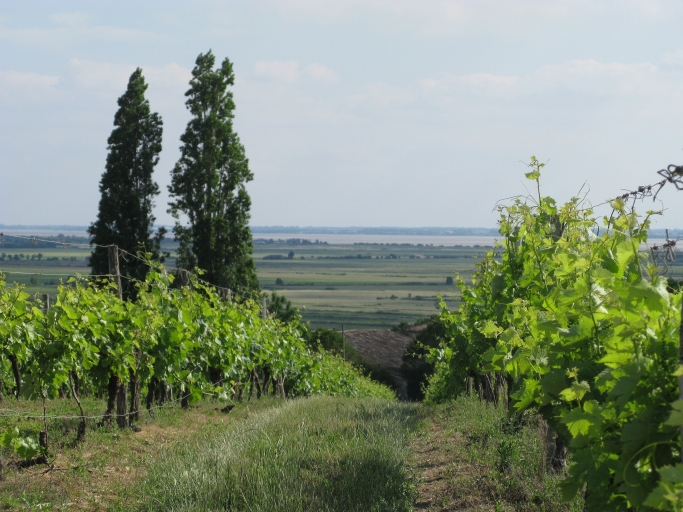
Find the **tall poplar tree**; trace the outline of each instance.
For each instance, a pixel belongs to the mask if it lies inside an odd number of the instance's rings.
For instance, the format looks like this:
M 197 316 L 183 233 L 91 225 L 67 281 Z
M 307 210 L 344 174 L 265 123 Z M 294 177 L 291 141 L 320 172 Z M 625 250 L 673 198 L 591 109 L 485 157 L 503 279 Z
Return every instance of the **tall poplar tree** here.
M 152 230 L 155 219 L 152 213 L 154 197 L 159 194 L 159 187 L 151 178 L 162 148 L 162 121 L 158 113 L 151 113 L 149 102 L 145 97 L 147 87 L 141 69 L 137 68 L 130 77 L 126 91 L 118 100 L 119 108 L 114 117 L 114 129 L 108 139 L 108 153 L 105 170 L 100 181 L 101 196 L 97 221 L 89 227 L 88 232 L 92 236 L 91 245 L 95 245 L 90 261 L 93 274 L 109 274 L 108 252 L 105 246 L 113 244 L 134 255 L 141 250 L 152 254 L 153 259 L 161 259 L 160 244 L 165 232 L 162 227 L 155 235 Z M 135 258 L 121 257 L 120 262 L 121 275 L 143 279 L 148 267 Z M 132 283 L 124 278 L 124 296 L 130 297 L 134 290 Z
M 197 57 L 185 103 L 192 116 L 182 137 L 181 156 L 173 170 L 169 191 L 172 198 L 169 211 L 177 220 L 174 229 L 175 238 L 179 243 L 177 266 L 189 269 L 197 267 L 205 271 L 204 279 L 215 285 L 229 288 L 241 294 L 246 294 L 258 289 L 255 266 L 252 256 L 253 249 L 251 232 L 248 225 L 251 203 L 245 184 L 253 179 L 243 146 L 233 128 L 235 106 L 232 92 L 227 88 L 234 85 L 233 65 L 227 58 L 214 70 L 215 56 L 210 51 Z M 187 225 L 180 224 L 181 215 L 187 218 Z

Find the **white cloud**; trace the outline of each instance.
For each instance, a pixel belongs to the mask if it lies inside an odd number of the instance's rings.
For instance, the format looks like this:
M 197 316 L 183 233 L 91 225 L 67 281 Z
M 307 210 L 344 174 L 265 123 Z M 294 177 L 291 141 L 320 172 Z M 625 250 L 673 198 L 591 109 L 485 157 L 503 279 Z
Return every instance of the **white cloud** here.
M 565 88 L 596 95 L 633 94 L 646 94 L 658 92 L 666 85 L 657 67 L 649 63 L 636 63 L 632 64 L 616 63 L 603 63 L 590 59 L 588 60 L 574 60 L 564 64 L 548 66 L 538 71 L 533 79 L 536 84 L 543 88 Z
M 414 102 L 415 95 L 411 88 L 398 87 L 390 84 L 382 83 L 373 83 L 366 86 L 365 91 L 359 94 L 350 97 L 351 104 L 355 105 L 364 104 L 385 106 L 391 106 L 404 105 Z
M 34 27 L 24 28 L 8 27 L 0 25 L 0 38 L 22 44 L 29 45 L 46 46 L 52 48 L 56 46 L 70 45 L 92 41 L 104 41 L 124 43 L 134 42 L 139 43 L 151 41 L 156 36 L 150 32 L 127 28 L 104 25 L 88 25 L 89 15 L 79 12 L 54 14 L 49 17 L 54 26 L 50 27 Z
M 337 73 L 333 70 L 323 65 L 314 63 L 306 67 L 305 70 L 308 75 L 317 80 L 324 81 L 335 81 L 339 78 Z
M 94 90 L 102 92 L 123 91 L 127 84 L 129 77 L 137 67 L 133 65 L 117 64 L 72 58 L 69 62 L 70 74 L 72 79 L 76 86 L 80 88 Z
M 191 71 L 175 63 L 171 63 L 161 68 L 148 67 L 143 67 L 143 74 L 150 85 L 161 88 L 174 88 L 181 87 L 185 89 L 189 88 L 189 82 L 192 76 Z
M 60 77 L 51 75 L 43 75 L 32 72 L 8 71 L 2 71 L 0 74 L 0 102 L 16 106 L 21 105 L 27 102 L 31 103 L 44 102 L 52 98 L 57 86 L 61 81 Z
M 445 74 L 437 78 L 427 78 L 419 81 L 420 88 L 425 95 L 442 94 L 452 92 L 496 95 L 509 92 L 515 85 L 519 83 L 520 78 L 515 76 L 495 75 L 487 73 L 476 73 L 467 75 L 457 76 Z
M 677 50 L 679 51 L 665 53 L 662 59 L 665 64 L 672 66 L 683 66 L 683 50 Z
M 298 61 L 257 61 L 254 67 L 254 74 L 259 77 L 264 77 L 291 82 L 297 80 L 300 74 Z
M 678 96 L 677 76 L 664 72 L 651 63 L 606 63 L 589 59 L 587 60 L 574 60 L 561 64 L 546 66 L 522 76 L 497 75 L 486 73 L 479 73 L 464 75 L 445 74 L 420 80 L 417 85 L 426 98 L 441 98 L 447 101 L 456 100 L 464 95 L 477 94 L 501 100 L 549 93 L 558 94 L 558 100 L 563 97 L 565 91 L 602 97 L 627 96 L 642 96 L 661 97 L 674 95 Z

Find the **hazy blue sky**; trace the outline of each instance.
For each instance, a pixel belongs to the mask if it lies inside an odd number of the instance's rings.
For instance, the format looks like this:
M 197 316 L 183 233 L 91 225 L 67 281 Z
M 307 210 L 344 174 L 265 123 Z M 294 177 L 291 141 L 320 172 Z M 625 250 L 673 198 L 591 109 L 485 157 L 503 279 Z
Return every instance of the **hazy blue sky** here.
M 524 192 L 523 164 L 532 154 L 549 163 L 544 178 L 545 192 L 566 200 L 587 181 L 594 204 L 619 194 L 622 189 L 657 181 L 656 171 L 671 163 L 683 163 L 683 1 L 466 1 L 336 0 L 81 2 L 1 0 L 0 9 L 0 224 L 88 224 L 96 218 L 98 189 L 117 101 L 135 67 L 141 66 L 148 81 L 151 107 L 164 118 L 164 149 L 155 176 L 164 191 L 157 201 L 157 222 L 168 223 L 166 187 L 188 116 L 183 100 L 196 55 L 211 48 L 219 60 L 229 56 L 236 68 L 236 128 L 244 144 L 256 179 L 250 185 L 253 225 L 382 226 L 495 226 L 496 215 L 491 211 L 496 200 Z M 670 189 L 660 194 L 668 211 L 657 227 L 683 227 L 683 194 Z

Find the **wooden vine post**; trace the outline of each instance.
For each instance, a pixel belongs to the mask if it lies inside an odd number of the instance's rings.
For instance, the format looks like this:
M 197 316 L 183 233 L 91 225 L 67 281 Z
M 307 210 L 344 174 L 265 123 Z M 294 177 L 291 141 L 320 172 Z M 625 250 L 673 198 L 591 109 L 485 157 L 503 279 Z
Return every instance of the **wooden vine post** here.
M 127 404 L 127 395 L 126 388 L 117 376 L 111 376 L 110 379 L 116 379 L 116 418 L 119 428 L 125 428 L 129 426 Z M 118 254 L 118 248 L 115 244 L 108 247 L 109 273 L 113 278 L 116 286 L 119 299 L 123 301 L 122 287 Z M 110 381 L 112 389 L 114 383 Z

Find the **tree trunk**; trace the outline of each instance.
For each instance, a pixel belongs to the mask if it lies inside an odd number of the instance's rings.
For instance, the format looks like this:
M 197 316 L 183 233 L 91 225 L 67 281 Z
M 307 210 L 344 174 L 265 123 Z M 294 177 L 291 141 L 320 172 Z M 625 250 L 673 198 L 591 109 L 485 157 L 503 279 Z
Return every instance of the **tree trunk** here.
M 85 414 L 74 383 L 74 378 L 75 372 L 70 372 L 69 377 L 69 382 L 73 396 L 76 401 L 78 406 L 81 413 L 81 421 L 78 428 L 76 442 L 79 443 L 85 440 L 86 432 L 86 421 Z
M 218 368 L 210 367 L 209 370 L 209 376 L 212 386 L 216 387 L 217 386 L 222 386 L 223 384 L 222 372 Z
M 154 376 L 152 376 L 148 385 L 148 390 L 146 400 L 146 407 L 148 411 L 151 411 L 152 407 L 154 403 L 157 392 L 158 384 L 158 379 Z
M 250 382 L 248 399 L 246 400 L 250 401 L 252 399 L 254 388 L 254 381 L 253 374 L 251 374 L 249 382 Z
M 510 409 L 512 402 L 512 392 L 514 381 L 512 377 L 508 375 L 506 378 L 507 389 L 506 392 L 507 393 L 506 400 L 506 406 L 509 410 Z
M 465 381 L 466 387 L 466 396 L 470 397 L 472 395 L 473 389 L 473 377 L 469 374 L 466 378 L 466 383 Z
M 161 389 L 159 401 L 159 405 L 164 405 L 168 398 L 168 385 L 166 381 L 164 380 L 165 381 L 161 381 Z
M 73 388 L 72 392 L 80 398 L 81 397 L 80 380 L 77 374 L 78 373 L 71 371 L 71 376 L 73 380 Z
M 130 372 L 130 385 L 129 383 L 131 397 L 130 410 L 129 423 L 131 424 L 135 421 L 139 421 L 140 399 L 140 383 L 139 379 L 138 374 L 131 369 Z
M 268 395 L 271 382 L 271 378 L 270 369 L 268 365 L 265 365 L 263 371 L 264 382 L 263 391 L 264 395 Z
M 10 359 L 15 381 L 15 397 L 18 399 L 21 393 L 21 377 L 20 370 L 17 357 L 13 353 L 9 356 L 9 360 Z
M 112 415 L 117 403 L 117 395 L 119 390 L 119 386 L 120 382 L 117 376 L 111 374 L 107 387 L 107 408 L 104 414 L 102 422 L 112 423 Z
M 278 384 L 280 396 L 282 399 L 286 399 L 285 382 L 285 378 L 286 377 L 282 376 L 278 378 Z
M 48 434 L 47 430 L 41 430 L 39 433 L 39 445 L 43 450 L 44 454 L 48 454 Z
M 117 423 L 119 428 L 123 429 L 129 426 L 128 412 L 127 401 L 127 391 L 126 386 L 119 381 L 118 391 L 116 400 L 117 418 Z
M 482 379 L 483 387 L 484 398 L 487 403 L 495 403 L 495 393 L 491 376 L 491 374 L 486 374 L 482 375 Z
M 567 447 L 560 437 L 558 433 L 543 420 L 541 420 L 541 434 L 545 433 L 545 467 L 549 470 L 557 473 L 564 472 L 567 467 L 566 461 L 567 453 Z
M 568 450 L 566 445 L 560 437 L 559 435 L 556 435 L 555 442 L 555 452 L 553 460 L 553 469 L 558 473 L 566 471 L 567 467 L 566 459 Z
M 262 390 L 259 377 L 255 367 L 253 370 L 253 383 L 256 387 L 257 395 L 257 399 L 260 399 L 262 394 Z
M 184 409 L 189 409 L 190 403 L 190 391 L 188 387 L 184 390 L 179 391 L 182 393 L 181 400 L 181 408 Z

